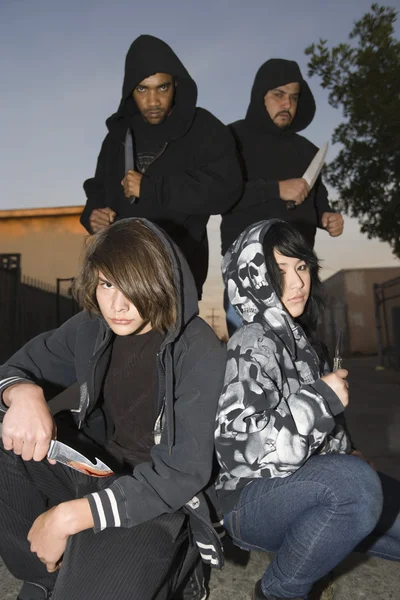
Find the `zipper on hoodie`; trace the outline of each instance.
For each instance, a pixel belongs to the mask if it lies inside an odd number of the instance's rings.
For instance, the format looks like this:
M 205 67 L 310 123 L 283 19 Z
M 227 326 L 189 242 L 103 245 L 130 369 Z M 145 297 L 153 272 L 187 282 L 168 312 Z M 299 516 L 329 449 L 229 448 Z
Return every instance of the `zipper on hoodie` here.
M 158 398 L 158 413 L 159 415 L 165 402 L 165 378 L 166 380 L 165 370 L 161 363 L 161 351 L 159 351 L 156 358 L 157 362 L 157 370 L 159 383 Z
M 163 415 L 165 404 L 165 370 L 161 362 L 161 357 L 162 351 L 158 351 L 156 357 L 157 370 L 159 385 L 157 407 L 157 418 L 154 425 L 153 430 L 153 436 L 156 444 L 159 444 L 161 441 L 161 436 L 163 429 L 162 423 L 164 415 Z
M 92 357 L 89 362 L 89 371 L 87 379 L 87 398 L 86 407 L 84 407 L 81 414 L 79 418 L 78 428 L 80 429 L 92 402 L 92 398 L 94 402 L 95 380 L 95 374 L 98 361 L 109 342 L 111 337 L 111 332 L 107 331 L 104 339 L 99 347 L 94 353 Z

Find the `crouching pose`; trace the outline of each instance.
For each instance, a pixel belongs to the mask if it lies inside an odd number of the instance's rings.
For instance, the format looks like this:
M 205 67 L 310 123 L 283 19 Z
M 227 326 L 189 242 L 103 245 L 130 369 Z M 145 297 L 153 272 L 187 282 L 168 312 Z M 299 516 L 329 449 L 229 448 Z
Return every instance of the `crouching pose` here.
M 45 599 L 60 600 L 163 600 L 178 594 L 200 553 L 204 561 L 222 567 L 219 540 L 212 525 L 213 489 L 209 484 L 212 470 L 214 420 L 226 362 L 225 350 L 211 329 L 198 316 L 197 293 L 192 275 L 179 250 L 158 227 L 143 219 L 124 219 L 90 237 L 74 288 L 84 310 L 57 329 L 33 339 L 0 368 L 3 419 L 0 452 L 0 553 L 11 574 L 25 582 L 19 596 L 21 600 Z M 80 399 L 72 420 L 80 439 L 96 443 L 104 463 L 110 459 L 115 475 L 98 479 L 46 459 L 51 439 L 56 436 L 55 423 L 44 398 L 43 387 L 49 383 L 65 389 L 77 382 Z M 191 597 L 206 598 L 204 591 L 191 589 Z
M 400 482 L 375 472 L 353 447 L 346 429 L 343 412 L 348 403 L 347 371 L 342 368 L 333 373 L 324 361 L 314 336 L 321 300 L 318 261 L 312 249 L 293 226 L 278 220 L 258 222 L 243 232 L 224 257 L 223 272 L 230 299 L 244 322 L 229 341 L 225 381 L 217 416 L 216 447 L 221 470 L 216 488 L 225 514 L 224 524 L 236 544 L 247 550 L 256 549 L 275 553 L 274 558 L 254 590 L 253 599 L 307 598 L 313 583 L 327 573 L 356 548 L 392 560 L 400 560 Z

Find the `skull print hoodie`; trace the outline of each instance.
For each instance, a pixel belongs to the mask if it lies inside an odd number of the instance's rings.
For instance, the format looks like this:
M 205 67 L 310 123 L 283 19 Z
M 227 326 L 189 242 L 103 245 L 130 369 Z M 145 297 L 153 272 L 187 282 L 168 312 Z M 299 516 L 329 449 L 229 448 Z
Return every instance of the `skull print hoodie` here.
M 258 222 L 247 228 L 230 248 L 224 257 L 222 270 L 230 301 L 240 313 L 244 323 L 228 341 L 228 359 L 223 390 L 218 406 L 216 436 L 216 450 L 221 469 L 216 487 L 225 513 L 233 509 L 242 489 L 254 478 L 286 477 L 295 472 L 314 453 L 348 453 L 351 448 L 351 441 L 341 420 L 344 408 L 338 397 L 320 377 L 331 371 L 327 364 L 323 365 L 301 327 L 295 322 L 284 308 L 269 281 L 263 251 L 263 238 L 274 220 Z

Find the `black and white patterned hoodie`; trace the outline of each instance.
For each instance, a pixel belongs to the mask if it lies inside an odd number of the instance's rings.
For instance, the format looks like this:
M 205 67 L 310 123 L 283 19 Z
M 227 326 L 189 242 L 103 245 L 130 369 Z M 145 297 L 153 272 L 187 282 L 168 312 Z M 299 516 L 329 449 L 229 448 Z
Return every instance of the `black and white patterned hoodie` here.
M 268 278 L 262 244 L 265 235 L 274 220 L 260 221 L 246 229 L 230 248 L 223 259 L 222 270 L 230 301 L 243 319 L 243 326 L 234 333 L 228 344 L 228 358 L 224 384 L 217 415 L 216 450 L 221 469 L 217 484 L 218 493 L 225 513 L 233 509 L 243 488 L 254 478 L 286 477 L 295 472 L 314 453 L 348 453 L 351 448 L 350 438 L 340 421 L 344 409 L 338 397 L 320 377 L 330 371 L 327 364 L 323 365 L 301 327 L 294 321 L 283 307 Z

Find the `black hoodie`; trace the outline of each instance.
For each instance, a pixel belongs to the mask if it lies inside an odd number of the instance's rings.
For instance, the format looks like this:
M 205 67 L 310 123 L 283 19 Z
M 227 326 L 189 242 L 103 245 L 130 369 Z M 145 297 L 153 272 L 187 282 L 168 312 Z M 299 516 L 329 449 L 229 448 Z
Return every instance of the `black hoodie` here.
M 321 227 L 321 217 L 324 212 L 333 212 L 328 202 L 327 190 L 319 178 L 305 201 L 291 211 L 287 211 L 287 203 L 280 198 L 278 181 L 301 177 L 317 151 L 316 146 L 297 133 L 305 128 L 312 122 L 315 112 L 315 101 L 307 83 L 303 78 L 296 62 L 280 59 L 271 59 L 263 64 L 256 75 L 251 94 L 251 99 L 245 119 L 231 124 L 230 128 L 234 135 L 242 162 L 243 173 L 246 184 L 243 196 L 234 208 L 223 216 L 221 226 L 222 250 L 223 255 L 244 229 L 253 223 L 269 218 L 277 218 L 294 223 L 313 246 L 317 226 Z M 264 107 L 264 96 L 269 90 L 293 82 L 300 82 L 300 95 L 295 117 L 288 128 L 282 129 L 275 124 Z
M 99 479 L 99 490 L 88 496 L 94 521 L 94 531 L 98 532 L 107 527 L 132 527 L 166 513 L 172 513 L 181 509 L 189 515 L 193 534 L 203 560 L 219 567 L 223 564 L 219 539 L 211 524 L 216 522 L 217 505 L 215 501 L 213 485 L 208 485 L 212 474 L 214 418 L 223 381 L 227 350 L 208 325 L 197 316 L 198 306 L 194 281 L 187 264 L 182 255 L 158 227 L 148 221 L 144 221 L 159 237 L 171 258 L 178 301 L 177 321 L 166 334 L 157 357 L 157 367 L 159 376 L 158 415 L 154 428 L 154 445 L 151 450 L 151 460 L 137 465 L 130 474 Z M 104 319 L 81 312 L 63 324 L 60 328 L 37 336 L 0 367 L 0 399 L 4 389 L 19 382 L 33 382 L 41 386 L 47 383 L 63 388 L 79 383 L 79 407 L 71 411 L 77 414 L 77 421 L 90 431 L 96 418 L 96 407 L 101 401 L 101 390 L 111 353 L 113 334 Z M 8 409 L 0 401 L 0 414 Z M 96 438 L 103 446 L 107 441 Z
M 226 212 L 239 199 L 242 189 L 242 180 L 239 163 L 235 155 L 235 144 L 229 131 L 219 120 L 202 108 L 196 108 L 197 86 L 181 62 L 169 46 L 157 38 L 143 34 L 133 42 L 126 56 L 125 71 L 121 101 L 117 112 L 106 121 L 109 132 L 104 141 L 99 155 L 95 177 L 84 182 L 84 188 L 87 195 L 87 203 L 81 217 L 81 222 L 90 233 L 89 217 L 94 208 L 109 207 L 116 211 L 118 218 L 133 216 L 144 217 L 164 228 L 183 251 L 194 276 L 199 297 L 207 275 L 208 263 L 208 245 L 206 227 L 210 215 Z M 175 103 L 172 112 L 163 124 L 155 126 L 145 124 L 132 97 L 132 92 L 139 82 L 156 73 L 167 73 L 174 76 L 176 83 Z M 132 205 L 124 195 L 121 181 L 125 175 L 124 142 L 127 129 L 131 129 L 135 139 L 135 134 L 146 135 L 146 128 L 151 136 L 156 135 L 161 150 L 155 160 L 148 167 L 141 181 L 140 198 Z

